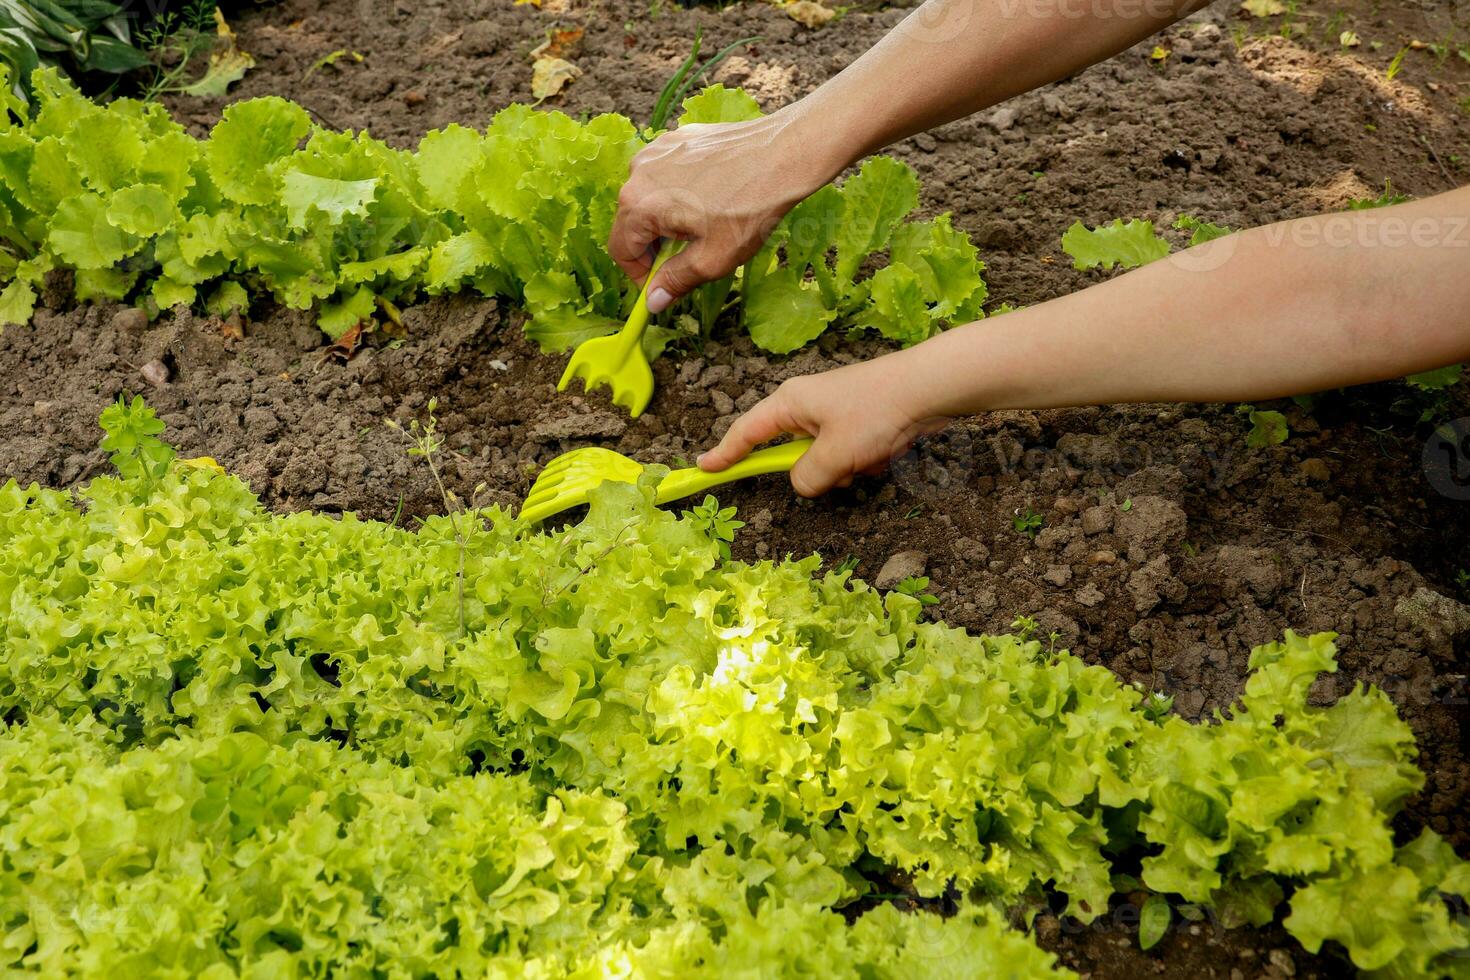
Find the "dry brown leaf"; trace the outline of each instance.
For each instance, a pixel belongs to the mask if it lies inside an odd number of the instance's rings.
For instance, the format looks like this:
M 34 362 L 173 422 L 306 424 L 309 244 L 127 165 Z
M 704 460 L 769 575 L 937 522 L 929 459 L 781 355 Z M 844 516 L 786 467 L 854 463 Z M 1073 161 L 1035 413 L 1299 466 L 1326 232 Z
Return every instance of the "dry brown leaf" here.
M 581 69 L 567 60 L 560 58 L 542 58 L 535 62 L 532 79 L 532 94 L 539 101 L 558 94 L 566 85 L 582 74 Z
M 362 345 L 363 322 L 359 322 L 340 335 L 336 341 L 323 352 L 318 363 L 318 367 L 330 360 L 336 360 L 340 363 L 346 364 Z
M 824 6 L 816 0 L 795 0 L 782 8 L 789 17 L 806 27 L 813 28 L 826 24 L 836 16 L 836 11 Z
M 210 53 L 206 73 L 202 78 L 181 90 L 186 94 L 202 97 L 221 97 L 225 95 L 230 85 L 239 80 L 256 64 L 253 56 L 238 47 L 236 35 L 217 8 L 214 12 L 217 34 L 214 50 Z
M 244 321 L 237 310 L 221 321 L 219 327 L 221 335 L 226 341 L 238 341 L 244 339 Z
M 546 40 L 531 50 L 530 54 L 533 59 L 565 59 L 574 54 L 585 32 L 582 28 L 557 29 L 549 32 Z

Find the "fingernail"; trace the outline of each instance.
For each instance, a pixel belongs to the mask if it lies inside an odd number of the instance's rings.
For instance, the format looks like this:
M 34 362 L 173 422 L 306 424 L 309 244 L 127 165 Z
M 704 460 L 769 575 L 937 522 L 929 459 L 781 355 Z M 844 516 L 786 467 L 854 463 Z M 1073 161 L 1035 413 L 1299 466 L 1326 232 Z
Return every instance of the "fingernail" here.
M 649 293 L 647 304 L 650 313 L 656 314 L 661 312 L 671 304 L 673 298 L 669 292 L 661 287 L 656 287 Z
M 707 462 L 710 454 L 707 452 L 699 454 L 696 458 L 696 465 L 701 468 L 705 468 Z

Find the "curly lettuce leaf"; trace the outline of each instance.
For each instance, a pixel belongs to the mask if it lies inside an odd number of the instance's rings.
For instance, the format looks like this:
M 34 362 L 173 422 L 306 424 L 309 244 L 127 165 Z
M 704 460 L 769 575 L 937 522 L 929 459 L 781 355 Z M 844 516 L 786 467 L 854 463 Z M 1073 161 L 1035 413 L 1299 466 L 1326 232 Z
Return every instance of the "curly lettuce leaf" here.
M 1116 267 L 1132 269 L 1167 256 L 1169 252 L 1169 244 L 1155 233 L 1153 223 L 1149 221 L 1115 219 L 1111 222 L 1090 230 L 1080 221 L 1075 222 L 1063 235 L 1061 244 L 1064 252 L 1073 258 L 1075 268 L 1082 270 L 1098 268 L 1109 269 Z

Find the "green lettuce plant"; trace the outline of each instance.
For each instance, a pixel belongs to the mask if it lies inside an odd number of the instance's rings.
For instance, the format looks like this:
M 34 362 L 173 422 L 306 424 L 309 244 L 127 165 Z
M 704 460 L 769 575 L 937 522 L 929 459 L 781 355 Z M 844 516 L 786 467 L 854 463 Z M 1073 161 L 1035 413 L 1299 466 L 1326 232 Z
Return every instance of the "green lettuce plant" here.
M 6 928 L 0 963 L 43 973 L 85 972 L 94 963 L 139 974 L 368 973 L 582 976 L 747 970 L 751 975 L 1058 976 L 1054 962 L 998 916 L 1055 891 L 1082 922 L 1105 913 L 1123 860 L 1154 893 L 1214 908 L 1228 925 L 1282 920 L 1310 950 L 1338 943 L 1359 967 L 1398 977 L 1451 975 L 1470 945 L 1470 929 L 1444 901 L 1470 892 L 1470 868 L 1430 831 L 1399 844 L 1390 821 L 1422 783 L 1411 733 L 1382 692 L 1360 687 L 1326 706 L 1307 700 L 1313 680 L 1336 667 L 1330 633 L 1257 647 L 1243 695 L 1229 711 L 1189 724 L 1105 669 L 1023 636 L 974 636 L 925 620 L 920 598 L 876 591 L 811 559 L 749 564 L 724 558 L 728 535 L 697 512 L 679 516 L 652 507 L 656 471 L 640 485 L 605 484 L 581 524 L 545 534 L 494 507 L 430 519 L 417 531 L 352 518 L 265 512 L 241 482 L 210 469 L 173 463 L 145 405 L 121 401 L 106 417 L 109 445 L 123 474 L 71 492 L 4 484 L 0 499 L 0 909 Z M 872 868 L 903 870 L 920 896 L 959 895 L 958 916 L 841 911 L 873 893 Z
M 317 309 L 320 325 L 334 340 L 387 306 L 420 296 L 467 289 L 509 298 L 528 309 L 527 333 L 546 350 L 563 349 L 617 329 L 637 291 L 603 248 L 640 134 L 626 118 L 608 113 L 583 122 L 518 104 L 497 113 L 484 132 L 455 125 L 427 134 L 415 151 L 396 150 L 364 133 L 339 133 L 317 127 L 302 107 L 274 96 L 232 104 L 206 140 L 195 140 L 157 106 L 124 99 L 97 106 L 53 71 L 34 74 L 35 108 L 10 100 L 0 125 L 0 322 L 28 323 L 42 282 L 55 270 L 71 271 L 78 300 L 119 300 L 165 307 L 191 303 L 220 314 L 267 296 L 292 309 Z M 778 353 L 794 350 L 831 326 L 874 329 L 905 344 L 921 340 L 947 324 L 980 317 L 985 290 L 974 246 L 946 218 L 907 222 L 919 190 L 912 170 L 892 159 L 875 158 L 839 187 L 827 187 L 795 211 L 737 281 L 744 322 L 757 344 Z M 747 94 L 714 86 L 684 101 L 683 123 L 747 118 L 758 111 Z M 704 287 L 667 319 L 691 312 L 707 334 L 735 294 L 735 278 Z M 887 254 L 887 265 L 865 279 L 860 272 Z

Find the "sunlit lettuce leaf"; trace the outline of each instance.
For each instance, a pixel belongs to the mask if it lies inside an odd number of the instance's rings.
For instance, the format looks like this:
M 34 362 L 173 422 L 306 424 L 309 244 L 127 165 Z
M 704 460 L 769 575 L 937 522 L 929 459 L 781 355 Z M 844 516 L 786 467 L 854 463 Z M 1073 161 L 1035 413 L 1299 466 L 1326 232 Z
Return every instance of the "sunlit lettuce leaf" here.
M 291 227 L 300 230 L 307 229 L 309 215 L 313 212 L 320 213 L 330 225 L 340 224 L 348 215 L 365 216 L 377 192 L 378 179 L 373 178 L 358 180 L 342 180 L 320 177 L 294 169 L 286 169 L 281 175 L 281 202 L 286 211 Z
M 781 267 L 763 278 L 758 289 L 747 292 L 744 313 L 744 324 L 756 346 L 775 353 L 786 353 L 796 350 L 820 335 L 836 315 L 836 311 L 828 308 L 818 286 L 800 281 L 794 269 Z
M 236 103 L 226 108 L 211 133 L 204 155 L 209 174 L 215 183 L 230 200 L 243 204 L 265 205 L 271 203 L 279 192 L 279 176 L 271 164 L 292 153 L 311 128 L 310 118 L 303 108 L 273 96 Z
M 1169 252 L 1168 242 L 1156 235 L 1151 221 L 1115 219 L 1111 222 L 1090 230 L 1080 221 L 1076 222 L 1063 234 L 1061 244 L 1064 252 L 1073 258 L 1075 268 L 1084 270 L 1098 268 L 1111 269 L 1116 266 L 1126 269 L 1136 268 L 1166 256 Z
M 525 325 L 526 335 L 538 344 L 544 352 L 565 351 L 588 340 L 606 336 L 617 331 L 622 325 L 619 321 L 569 306 L 561 306 L 541 310 Z
M 678 121 L 679 126 L 704 123 L 719 123 L 744 121 L 758 118 L 762 113 L 755 99 L 741 89 L 729 89 L 722 85 L 716 84 L 707 87 L 700 92 L 684 100 L 682 113 Z
M 918 202 L 918 181 L 912 170 L 898 160 L 876 156 L 864 163 L 858 173 L 844 181 L 840 188 L 845 205 L 843 221 L 836 234 L 836 274 L 840 283 L 851 282 L 863 261 L 869 254 L 887 247 L 893 231 Z
M 107 221 L 127 234 L 147 238 L 159 235 L 176 226 L 180 219 L 176 199 L 170 196 L 164 189 L 152 184 L 135 184 L 118 191 L 109 198 L 107 205 Z
M 101 195 L 86 193 L 63 202 L 57 210 L 48 238 L 48 243 L 58 258 L 77 270 L 107 270 L 142 247 L 142 240 L 108 222 L 108 203 Z
M 927 338 L 933 330 L 930 308 L 925 300 L 924 288 L 919 275 L 905 264 L 890 264 L 874 274 L 869 284 L 870 302 L 859 316 L 858 324 L 878 331 L 888 338 L 911 344 Z

